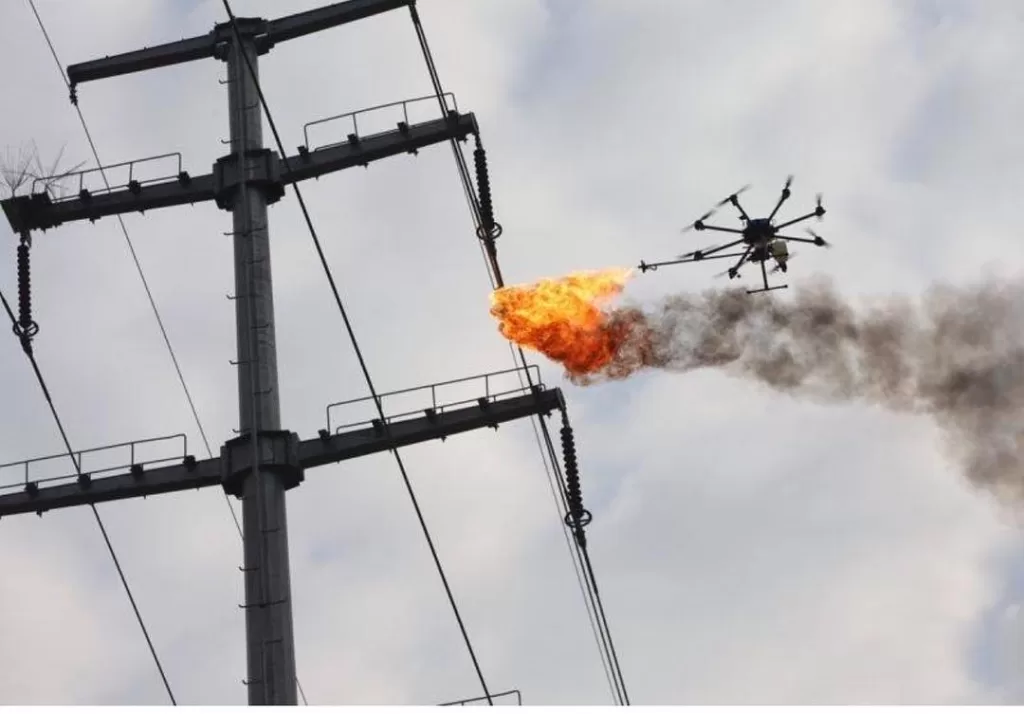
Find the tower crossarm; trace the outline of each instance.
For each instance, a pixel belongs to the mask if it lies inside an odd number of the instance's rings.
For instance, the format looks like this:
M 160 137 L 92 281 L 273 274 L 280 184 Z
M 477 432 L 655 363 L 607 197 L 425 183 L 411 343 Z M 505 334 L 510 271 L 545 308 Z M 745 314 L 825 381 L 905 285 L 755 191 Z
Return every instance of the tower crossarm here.
M 15 232 L 52 228 L 70 222 L 213 200 L 224 206 L 228 205 L 227 197 L 240 183 L 236 154 L 230 154 L 217 162 L 210 174 L 193 177 L 184 172 L 171 179 L 148 183 L 132 182 L 124 187 L 93 193 L 83 189 L 76 195 L 55 200 L 46 192 L 11 197 L 0 202 L 9 223 Z M 248 157 L 253 163 L 248 170 L 249 182 L 261 182 L 268 186 L 268 204 L 283 196 L 283 185 L 321 176 L 340 170 L 362 165 L 403 153 L 413 153 L 421 148 L 453 139 L 462 140 L 478 129 L 473 113 L 450 112 L 447 116 L 414 124 L 400 124 L 398 128 L 363 137 L 353 135 L 346 141 L 310 151 L 303 147 L 285 163 L 273 151 L 265 150 L 258 156 Z
M 420 417 L 389 421 L 390 440 L 386 436 L 381 424 L 372 421 L 369 427 L 347 430 L 332 435 L 325 430 L 319 437 L 297 442 L 297 467 L 302 470 L 453 435 L 486 427 L 496 428 L 499 424 L 535 415 L 548 414 L 564 403 L 560 390 L 537 388 L 524 394 L 508 397 L 483 398 L 476 404 L 440 411 L 428 410 Z M 225 484 L 228 469 L 223 457 L 202 460 L 186 457 L 181 463 L 153 468 L 134 467 L 127 472 L 95 479 L 70 475 L 64 483 L 42 487 L 30 480 L 15 490 L 5 486 L 0 492 L 0 517 L 145 496 L 149 496 Z
M 81 83 L 208 58 L 225 59 L 228 44 L 232 41 L 232 30 L 229 23 L 225 23 L 203 35 L 71 65 L 66 70 L 72 88 Z M 260 52 L 266 52 L 277 42 L 289 40 L 413 4 L 414 0 L 350 0 L 269 21 L 256 18 L 239 18 L 239 25 L 243 32 L 253 37 Z
M 290 171 L 282 165 L 281 179 L 285 183 L 293 183 L 359 165 L 365 166 L 372 162 L 402 153 L 415 153 L 418 149 L 452 139 L 463 141 L 468 135 L 479 131 L 474 114 L 449 111 L 447 116 L 413 124 L 399 123 L 396 129 L 362 137 L 352 134 L 343 142 L 308 151 L 305 147 L 300 147 L 298 156 L 290 157 L 287 163 Z
M 371 16 L 414 4 L 416 0 L 350 0 L 269 21 L 267 30 L 270 41 L 275 43 L 293 39 L 340 25 L 367 18 Z
M 203 35 L 119 54 L 80 63 L 69 65 L 67 71 L 69 81 L 72 87 L 83 82 L 107 78 L 203 59 L 214 57 L 218 41 L 215 31 Z

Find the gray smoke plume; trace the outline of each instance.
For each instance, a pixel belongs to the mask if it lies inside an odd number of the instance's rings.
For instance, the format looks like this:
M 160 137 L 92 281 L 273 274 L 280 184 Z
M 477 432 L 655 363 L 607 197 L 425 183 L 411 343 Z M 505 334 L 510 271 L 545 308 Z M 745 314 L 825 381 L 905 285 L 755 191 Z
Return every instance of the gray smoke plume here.
M 970 480 L 1004 498 L 1024 500 L 1024 286 L 988 283 L 965 288 L 935 287 L 917 302 L 895 296 L 859 312 L 842 299 L 824 279 L 782 298 L 747 295 L 743 288 L 671 296 L 654 308 L 625 307 L 609 310 L 610 327 L 618 343 L 615 359 L 598 373 L 570 378 L 578 384 L 622 378 L 647 367 L 686 372 L 711 367 L 756 380 L 780 392 L 821 402 L 860 401 L 903 412 L 925 413 L 936 419 L 949 437 L 949 445 Z

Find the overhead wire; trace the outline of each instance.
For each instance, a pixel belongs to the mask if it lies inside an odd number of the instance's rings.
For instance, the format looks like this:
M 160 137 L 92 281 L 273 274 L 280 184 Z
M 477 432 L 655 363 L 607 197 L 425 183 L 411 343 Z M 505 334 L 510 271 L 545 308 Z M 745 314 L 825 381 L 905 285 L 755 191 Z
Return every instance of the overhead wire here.
M 602 654 L 602 662 L 615 698 L 620 703 L 629 704 L 628 695 L 597 584 L 593 566 L 587 549 L 574 540 L 571 544 L 568 533 L 564 531 L 578 581 L 580 574 L 577 557 L 584 566 L 587 585 L 584 599 L 591 625 Z M 450 141 L 464 191 L 480 241 L 480 246 L 493 289 L 505 286 L 492 241 L 485 247 L 485 234 L 482 230 L 482 217 L 480 204 L 474 191 L 465 158 L 457 141 L 453 137 Z M 414 2 L 408 6 L 432 84 L 443 115 L 447 112 L 444 93 L 421 21 Z M 543 419 L 538 419 L 549 456 L 545 460 L 543 446 L 540 451 L 552 490 L 556 491 L 548 464 L 549 459 L 561 487 L 558 491 L 564 508 L 568 508 L 565 498 L 565 484 L 547 424 Z M 525 355 L 521 348 L 514 348 L 509 344 L 515 360 L 516 350 L 531 387 L 533 386 Z M 593 610 L 601 624 L 600 628 L 595 627 Z M 534 421 L 534 433 L 537 438 L 537 427 Z M 556 510 L 558 505 L 558 499 L 556 495 Z M 573 555 L 573 543 L 576 551 Z M 580 582 L 581 591 L 584 585 Z
M 381 401 L 373 382 L 350 320 L 335 281 L 299 186 L 293 183 L 292 188 L 296 196 L 335 301 L 382 424 L 386 440 L 391 440 L 390 426 L 382 407 Z M 443 585 L 474 668 L 489 704 L 493 705 L 493 700 L 439 556 L 398 448 L 391 449 L 413 506 L 420 526 Z M 255 87 L 279 152 L 287 171 L 291 172 L 291 166 L 258 77 L 247 53 L 241 52 Z M 241 42 L 241 36 L 235 16 L 228 0 L 221 0 L 231 23 L 236 42 Z
M 116 218 L 147 297 L 150 306 L 170 357 L 189 408 L 209 459 L 214 458 L 214 454 L 191 393 L 147 279 L 123 218 L 119 213 Z M 70 91 L 71 85 L 34 0 L 28 0 L 29 4 L 66 88 Z M 100 158 L 91 132 L 78 102 L 74 102 L 74 107 L 102 179 L 108 191 L 112 189 Z M 227 493 L 222 492 L 239 539 L 244 543 L 244 533 L 236 510 Z M 296 678 L 297 687 L 304 705 L 309 705 L 300 681 Z
M 165 689 L 173 706 L 177 703 L 144 621 L 111 540 L 96 506 L 90 502 L 91 509 L 100 530 L 108 552 L 114 564 L 139 626 L 145 639 L 152 658 L 157 668 Z M 51 395 L 28 340 L 23 337 L 22 342 L 23 350 L 29 360 L 38 383 L 44 396 L 78 476 L 82 476 L 81 466 L 72 447 Z M 17 334 L 18 322 L 5 296 L 0 290 L 0 301 L 11 322 Z
M 588 552 L 569 538 L 568 530 L 562 530 L 584 602 L 589 622 L 597 644 L 603 669 L 613 696 L 618 703 L 628 703 L 616 654 L 611 644 L 610 633 Z M 560 520 L 559 500 L 564 511 L 569 509 L 565 496 L 565 484 L 546 422 L 539 418 L 530 418 L 535 440 L 541 452 L 542 463 L 553 495 L 555 508 Z M 480 236 L 481 208 L 473 190 L 465 159 L 457 142 L 452 138 L 451 143 L 469 207 Z M 422 27 L 414 8 L 412 8 L 416 28 L 442 111 L 446 110 L 443 98 L 444 94 L 437 76 Z M 481 239 L 480 248 L 493 290 L 503 286 L 504 282 L 493 246 L 486 247 Z M 521 348 L 515 348 L 509 343 L 510 352 L 515 362 L 517 352 L 530 387 L 534 386 L 528 371 L 527 360 Z M 550 455 L 547 459 L 541 443 L 541 430 Z M 598 627 L 595 617 L 600 619 L 602 626 Z M 520 372 L 520 382 L 523 387 L 523 374 Z M 612 667 L 620 672 L 613 676 Z M 586 570 L 581 574 L 581 564 Z M 537 421 L 541 428 L 538 432 Z
M 213 452 L 179 362 L 136 251 L 122 216 L 118 214 L 116 218 L 141 281 L 171 360 L 209 459 L 213 457 Z M 70 92 L 71 86 L 45 25 L 38 11 L 34 0 L 28 1 L 63 81 Z M 91 133 L 80 106 L 75 102 L 74 107 L 103 181 L 108 191 L 111 187 Z M 244 537 L 237 514 L 226 493 L 223 494 L 240 538 Z

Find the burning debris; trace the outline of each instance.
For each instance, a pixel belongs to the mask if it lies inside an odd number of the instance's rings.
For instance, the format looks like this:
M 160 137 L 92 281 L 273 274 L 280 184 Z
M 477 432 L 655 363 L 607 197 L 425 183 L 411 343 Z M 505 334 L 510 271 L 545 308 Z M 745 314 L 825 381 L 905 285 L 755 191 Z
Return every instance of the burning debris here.
M 609 270 L 498 290 L 492 296 L 492 313 L 499 321 L 502 334 L 526 348 L 537 350 L 563 365 L 570 380 L 579 385 L 624 378 L 647 368 L 684 372 L 714 366 L 791 395 L 828 402 L 861 401 L 894 410 L 931 414 L 947 431 L 953 449 L 972 481 L 1014 498 L 1024 498 L 1024 287 L 1004 284 L 935 288 L 915 303 L 897 296 L 860 312 L 845 302 L 824 279 L 795 293 L 791 300 L 752 299 L 740 288 L 670 296 L 657 305 L 645 308 L 611 305 L 628 280 L 629 271 Z

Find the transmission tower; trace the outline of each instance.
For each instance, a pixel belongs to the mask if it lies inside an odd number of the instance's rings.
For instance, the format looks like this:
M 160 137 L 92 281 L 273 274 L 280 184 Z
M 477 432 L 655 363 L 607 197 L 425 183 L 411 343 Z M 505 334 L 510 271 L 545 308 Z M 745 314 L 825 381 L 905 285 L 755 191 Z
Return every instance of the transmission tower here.
M 33 476 L 33 466 L 58 457 L 50 456 L 0 466 L 25 471 L 16 484 L 0 485 L 0 517 L 215 486 L 242 500 L 248 695 L 249 704 L 297 704 L 285 492 L 301 484 L 307 469 L 514 420 L 565 409 L 561 391 L 544 387 L 536 373 L 529 380 L 530 387 L 502 391 L 493 387 L 502 373 L 477 376 L 484 394 L 475 402 L 446 402 L 438 396 L 449 382 L 423 387 L 430 398 L 422 411 L 334 427 L 329 406 L 327 424 L 316 437 L 304 440 L 281 426 L 267 207 L 283 197 L 284 186 L 448 141 L 480 134 L 474 114 L 460 112 L 449 94 L 440 118 L 410 124 L 407 110 L 416 98 L 311 122 L 304 129 L 305 142 L 293 157 L 283 157 L 263 145 L 261 104 L 258 94 L 258 58 L 279 43 L 414 4 L 415 0 L 352 0 L 273 20 L 242 18 L 220 24 L 205 35 L 69 66 L 67 70 L 73 104 L 81 83 L 212 57 L 226 63 L 231 152 L 217 160 L 208 174 L 193 176 L 184 170 L 180 153 L 116 164 L 127 173 L 127 181 L 93 191 L 85 179 L 101 167 L 68 175 L 78 182 L 77 191 L 64 197 L 35 189 L 0 202 L 9 223 L 26 247 L 33 231 L 52 229 L 71 222 L 209 201 L 232 213 L 236 317 L 239 435 L 223 444 L 218 458 L 196 460 L 183 437 L 180 457 L 148 460 L 139 455 L 148 443 L 176 437 L 127 442 L 77 452 L 79 457 L 97 452 L 129 451 L 121 466 L 44 480 Z M 394 129 L 362 136 L 356 120 L 367 111 L 389 110 L 401 117 Z M 323 146 L 310 146 L 308 127 L 329 122 L 347 122 L 352 128 L 343 140 Z M 160 178 L 139 179 L 141 165 L 170 159 L 176 169 Z M 24 346 L 35 335 L 19 332 Z M 28 274 L 27 246 L 23 261 Z

